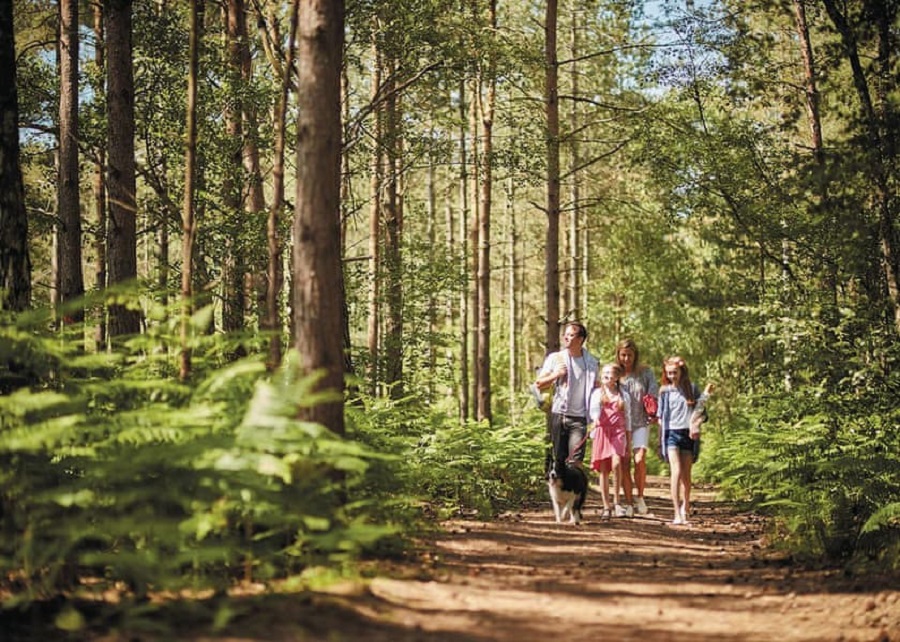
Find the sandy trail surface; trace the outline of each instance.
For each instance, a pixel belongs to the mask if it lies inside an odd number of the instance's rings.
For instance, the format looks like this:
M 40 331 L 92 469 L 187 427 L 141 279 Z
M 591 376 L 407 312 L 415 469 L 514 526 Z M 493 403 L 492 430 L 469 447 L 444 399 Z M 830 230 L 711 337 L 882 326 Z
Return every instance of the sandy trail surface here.
M 641 517 L 600 520 L 598 495 L 590 493 L 582 525 L 556 524 L 549 505 L 503 515 L 493 521 L 453 520 L 434 541 L 425 542 L 416 562 L 387 565 L 380 576 L 365 585 L 337 587 L 331 593 L 307 598 L 301 604 L 285 594 L 283 609 L 270 602 L 264 612 L 248 613 L 234 621 L 232 640 L 271 640 L 495 642 L 629 640 L 652 642 L 666 640 L 792 642 L 817 640 L 900 641 L 900 596 L 896 576 L 856 577 L 838 570 L 810 569 L 764 547 L 764 522 L 757 516 L 736 511 L 731 504 L 716 502 L 711 489 L 697 489 L 694 513 L 689 526 L 672 526 L 666 478 L 653 477 L 647 496 L 650 513 Z

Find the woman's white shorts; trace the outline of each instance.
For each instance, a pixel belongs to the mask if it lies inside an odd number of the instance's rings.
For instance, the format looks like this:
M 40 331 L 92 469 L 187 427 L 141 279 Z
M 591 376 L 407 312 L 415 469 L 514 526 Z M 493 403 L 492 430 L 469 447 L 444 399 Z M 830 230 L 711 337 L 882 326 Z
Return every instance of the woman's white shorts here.
M 649 442 L 649 426 L 644 426 L 642 427 L 633 429 L 632 434 L 632 449 L 635 450 L 639 448 L 647 449 Z

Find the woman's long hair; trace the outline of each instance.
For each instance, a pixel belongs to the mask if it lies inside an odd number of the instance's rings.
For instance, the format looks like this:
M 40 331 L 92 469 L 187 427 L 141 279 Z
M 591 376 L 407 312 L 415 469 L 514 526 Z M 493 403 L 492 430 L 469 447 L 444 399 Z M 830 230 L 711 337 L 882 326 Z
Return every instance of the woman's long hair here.
M 630 338 L 625 338 L 618 342 L 615 349 L 615 356 L 616 362 L 619 366 L 623 374 L 624 374 L 625 369 L 619 360 L 619 352 L 622 350 L 630 350 L 634 353 L 634 358 L 632 366 L 632 371 L 637 374 L 640 370 L 639 362 L 640 363 L 639 351 L 636 342 Z

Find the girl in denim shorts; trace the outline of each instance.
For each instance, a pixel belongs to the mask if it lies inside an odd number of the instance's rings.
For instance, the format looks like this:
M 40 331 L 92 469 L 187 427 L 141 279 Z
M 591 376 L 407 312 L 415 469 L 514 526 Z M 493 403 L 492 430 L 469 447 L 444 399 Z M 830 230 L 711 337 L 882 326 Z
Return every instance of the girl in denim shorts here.
M 678 356 L 672 356 L 664 359 L 659 390 L 658 411 L 660 426 L 659 431 L 661 456 L 670 464 L 670 489 L 674 512 L 673 525 L 687 524 L 690 513 L 691 475 L 692 466 L 697 457 L 700 435 L 700 424 L 704 413 L 703 408 L 712 390 L 710 383 L 701 394 L 697 385 L 692 383 L 684 359 Z

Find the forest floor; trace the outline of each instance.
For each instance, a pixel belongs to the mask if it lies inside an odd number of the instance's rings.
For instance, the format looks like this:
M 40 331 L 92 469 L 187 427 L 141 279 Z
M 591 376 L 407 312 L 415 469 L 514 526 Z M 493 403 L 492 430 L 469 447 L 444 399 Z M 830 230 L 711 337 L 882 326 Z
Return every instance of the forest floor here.
M 648 491 L 649 515 L 601 521 L 599 495 L 590 493 L 582 525 L 556 524 L 549 504 L 505 515 L 491 521 L 451 520 L 433 541 L 423 542 L 417 561 L 379 566 L 379 576 L 365 583 L 341 586 L 300 600 L 287 594 L 256 600 L 218 636 L 191 639 L 240 641 L 489 642 L 528 642 L 532 640 L 709 641 L 900 641 L 900 588 L 897 576 L 857 576 L 836 570 L 808 568 L 766 547 L 763 519 L 716 500 L 711 488 L 699 487 L 690 526 L 672 526 L 666 478 L 652 477 Z
M 737 510 L 731 503 L 717 501 L 712 488 L 698 487 L 690 525 L 672 526 L 666 478 L 651 477 L 647 495 L 649 515 L 601 521 L 599 495 L 590 492 L 582 525 L 556 524 L 549 502 L 487 521 L 460 519 L 446 522 L 436 535 L 421 542 L 409 561 L 378 562 L 369 580 L 334 585 L 322 592 L 244 590 L 220 606 L 176 599 L 150 617 L 166 623 L 154 633 L 128 624 L 62 633 L 43 617 L 43 627 L 10 627 L 0 622 L 0 640 L 90 640 L 94 642 L 178 641 L 183 642 L 522 642 L 556 640 L 570 642 L 602 640 L 654 642 L 680 640 L 695 642 L 814 641 L 900 642 L 900 585 L 897 574 L 858 576 L 834 569 L 810 568 L 767 546 L 765 522 L 758 516 Z M 197 610 L 223 618 L 216 634 L 196 620 Z

